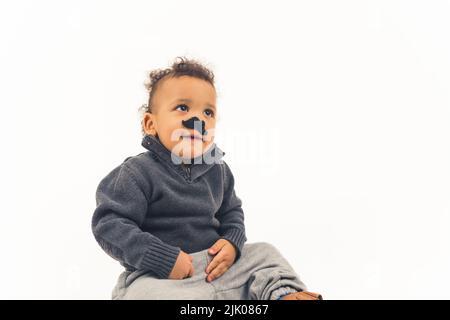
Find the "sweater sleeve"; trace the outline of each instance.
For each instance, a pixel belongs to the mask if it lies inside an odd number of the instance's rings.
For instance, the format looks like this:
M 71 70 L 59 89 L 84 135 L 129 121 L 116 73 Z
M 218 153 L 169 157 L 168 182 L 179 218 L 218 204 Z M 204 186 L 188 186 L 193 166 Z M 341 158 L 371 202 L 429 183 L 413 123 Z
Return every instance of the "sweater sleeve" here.
M 159 278 L 167 279 L 175 263 L 180 251 L 179 247 L 172 246 L 162 241 L 157 237 L 140 229 L 146 215 L 148 207 L 146 194 L 150 194 L 138 182 L 134 173 L 126 164 L 122 164 L 110 172 L 99 184 L 96 193 L 96 201 L 97 205 L 92 218 L 92 231 L 96 240 L 104 251 L 114 259 L 138 269 L 151 271 Z
M 230 241 L 235 247 L 237 252 L 235 262 L 240 258 L 242 249 L 247 238 L 246 239 L 244 220 L 244 213 L 242 207 L 242 201 L 236 194 L 234 187 L 234 177 L 228 165 L 223 161 L 224 195 L 221 206 L 216 214 L 216 218 L 220 221 L 219 233 L 223 239 Z

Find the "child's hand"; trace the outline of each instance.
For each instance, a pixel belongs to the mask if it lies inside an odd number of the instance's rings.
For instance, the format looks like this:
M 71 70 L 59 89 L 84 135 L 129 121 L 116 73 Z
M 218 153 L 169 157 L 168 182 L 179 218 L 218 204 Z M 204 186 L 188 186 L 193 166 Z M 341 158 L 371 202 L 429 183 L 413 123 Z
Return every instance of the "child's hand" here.
M 173 279 L 180 280 L 189 277 L 193 276 L 194 272 L 194 269 L 192 263 L 193 258 L 189 255 L 181 250 L 178 256 L 175 264 L 169 276 L 169 279 Z
M 229 269 L 234 262 L 236 257 L 236 249 L 232 243 L 225 239 L 219 239 L 207 252 L 213 255 L 216 254 L 213 260 L 210 262 L 205 271 L 208 275 L 206 280 L 210 282 L 219 277 Z

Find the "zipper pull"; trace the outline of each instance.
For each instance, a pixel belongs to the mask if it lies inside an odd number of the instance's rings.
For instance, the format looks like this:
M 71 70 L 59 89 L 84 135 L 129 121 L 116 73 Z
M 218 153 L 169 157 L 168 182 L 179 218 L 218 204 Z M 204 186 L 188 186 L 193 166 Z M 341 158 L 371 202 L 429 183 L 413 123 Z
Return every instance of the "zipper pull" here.
M 187 170 L 189 179 L 191 179 L 191 167 L 189 166 L 187 166 Z
M 191 177 L 191 170 L 190 165 L 184 164 L 183 162 L 182 166 L 190 181 Z

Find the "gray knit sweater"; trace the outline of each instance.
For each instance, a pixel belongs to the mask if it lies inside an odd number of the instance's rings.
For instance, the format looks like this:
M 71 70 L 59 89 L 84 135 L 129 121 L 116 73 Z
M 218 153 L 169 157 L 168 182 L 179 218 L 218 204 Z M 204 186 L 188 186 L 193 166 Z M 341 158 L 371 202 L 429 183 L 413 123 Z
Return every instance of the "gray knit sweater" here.
M 236 262 L 240 257 L 242 248 L 246 240 L 242 202 L 235 192 L 233 175 L 229 167 L 222 158 L 226 154 L 214 143 L 205 154 L 216 160 L 212 163 L 195 163 L 187 167 L 172 160 L 181 159 L 173 154 L 153 135 L 145 135 L 141 143 L 148 151 L 127 158 L 103 178 L 99 184 L 96 193 L 96 207 L 92 219 L 92 230 L 95 238 L 103 250 L 128 270 L 145 270 L 162 279 L 167 279 L 181 250 L 191 253 L 210 248 L 220 237 L 229 240 L 237 250 Z

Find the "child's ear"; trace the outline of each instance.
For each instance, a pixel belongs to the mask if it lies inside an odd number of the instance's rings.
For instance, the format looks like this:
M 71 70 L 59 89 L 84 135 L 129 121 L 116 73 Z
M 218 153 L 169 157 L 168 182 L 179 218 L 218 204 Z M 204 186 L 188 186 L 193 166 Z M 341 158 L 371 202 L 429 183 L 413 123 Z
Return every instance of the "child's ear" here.
M 142 122 L 143 129 L 145 133 L 151 135 L 156 136 L 157 133 L 155 123 L 154 116 L 152 113 L 146 112 L 144 115 Z

